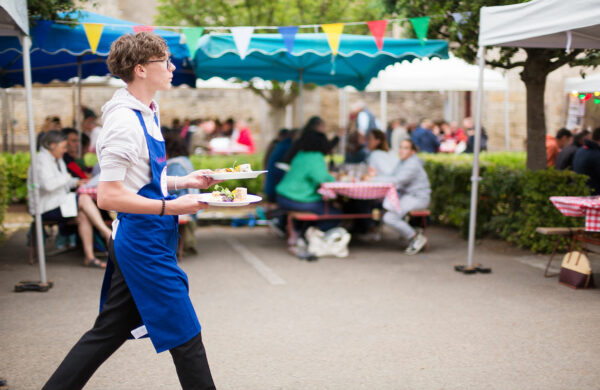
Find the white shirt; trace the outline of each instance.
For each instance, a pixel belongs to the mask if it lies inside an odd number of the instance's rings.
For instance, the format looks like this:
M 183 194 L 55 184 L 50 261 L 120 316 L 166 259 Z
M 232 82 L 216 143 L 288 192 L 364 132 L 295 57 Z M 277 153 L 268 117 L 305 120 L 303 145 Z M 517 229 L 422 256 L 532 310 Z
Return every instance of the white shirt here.
M 157 140 L 164 141 L 159 127 L 154 120 L 154 114 L 158 115 L 158 105 L 153 100 L 151 108 L 145 105 L 123 88 L 115 92 L 113 98 L 103 106 L 103 128 L 97 142 L 96 149 L 100 166 L 100 181 L 123 181 L 124 187 L 136 194 L 140 189 L 151 181 L 151 170 L 147 144 L 143 129 L 133 108 L 140 111 L 149 134 Z

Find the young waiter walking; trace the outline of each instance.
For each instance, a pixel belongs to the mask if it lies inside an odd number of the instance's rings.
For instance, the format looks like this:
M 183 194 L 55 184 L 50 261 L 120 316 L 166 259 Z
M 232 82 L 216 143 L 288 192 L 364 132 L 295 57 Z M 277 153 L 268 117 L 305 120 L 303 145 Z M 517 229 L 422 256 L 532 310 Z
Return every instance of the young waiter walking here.
M 215 389 L 201 337 L 201 328 L 189 297 L 187 275 L 177 266 L 178 215 L 194 213 L 208 206 L 197 201 L 192 194 L 177 198 L 168 195 L 168 189 L 207 188 L 217 182 L 204 175 L 207 171 L 196 171 L 185 177 L 167 177 L 164 141 L 160 131 L 158 106 L 153 99 L 156 92 L 170 89 L 175 66 L 171 63 L 166 42 L 154 33 L 141 32 L 134 35 L 124 35 L 113 43 L 107 62 L 111 73 L 121 78 L 128 86 L 117 91 L 103 107 L 103 129 L 98 141 L 97 149 L 101 170 L 100 182 L 98 186 L 98 204 L 101 209 L 118 211 L 118 217 L 113 224 L 112 238 L 109 245 L 109 259 L 101 293 L 100 312 L 92 329 L 85 333 L 68 354 L 43 389 L 81 389 L 101 364 L 129 338 L 149 336 L 158 353 L 169 350 L 173 358 L 182 389 Z

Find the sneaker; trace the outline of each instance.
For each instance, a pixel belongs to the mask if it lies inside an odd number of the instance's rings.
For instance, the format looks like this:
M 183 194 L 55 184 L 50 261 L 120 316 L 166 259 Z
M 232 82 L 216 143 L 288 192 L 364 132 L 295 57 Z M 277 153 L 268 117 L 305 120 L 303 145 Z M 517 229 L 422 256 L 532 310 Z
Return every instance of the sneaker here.
M 55 238 L 54 245 L 55 248 L 59 250 L 62 250 L 67 248 L 68 241 L 68 237 L 60 234 L 57 234 Z
M 428 241 L 426 237 L 421 233 L 417 233 L 415 237 L 411 240 L 405 252 L 408 255 L 414 255 L 418 253 L 424 248 Z

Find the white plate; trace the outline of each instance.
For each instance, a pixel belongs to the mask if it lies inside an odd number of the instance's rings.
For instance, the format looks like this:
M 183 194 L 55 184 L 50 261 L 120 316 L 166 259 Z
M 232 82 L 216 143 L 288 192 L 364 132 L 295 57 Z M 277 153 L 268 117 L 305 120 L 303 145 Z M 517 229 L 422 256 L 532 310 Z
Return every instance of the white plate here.
M 248 194 L 246 201 L 240 202 L 228 202 L 216 201 L 212 200 L 212 193 L 205 193 L 197 195 L 198 202 L 203 202 L 209 204 L 210 206 L 227 207 L 234 207 L 245 206 L 251 203 L 255 203 L 261 201 L 262 197 L 255 195 Z
M 260 171 L 240 172 L 235 172 L 213 173 L 207 174 L 205 175 L 211 177 L 215 180 L 222 180 L 245 179 L 252 179 L 258 177 L 260 174 L 268 172 L 265 169 Z

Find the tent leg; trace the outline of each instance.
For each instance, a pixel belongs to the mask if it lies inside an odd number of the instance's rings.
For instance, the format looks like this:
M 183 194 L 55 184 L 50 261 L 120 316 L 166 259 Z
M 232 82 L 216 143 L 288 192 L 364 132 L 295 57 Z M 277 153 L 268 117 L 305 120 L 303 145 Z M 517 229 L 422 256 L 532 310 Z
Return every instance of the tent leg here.
M 35 226 L 38 258 L 40 269 L 40 282 L 20 282 L 15 287 L 15 291 L 35 290 L 40 291 L 46 291 L 51 285 L 47 280 L 43 237 L 42 230 L 41 216 L 39 208 L 39 190 L 37 174 L 35 169 L 32 169 L 33 200 L 35 207 Z M 23 36 L 21 42 L 23 49 L 24 81 L 26 92 L 26 106 L 27 113 L 30 151 L 31 165 L 35 167 L 36 155 L 36 138 L 33 119 L 32 88 L 31 70 L 30 55 L 31 41 L 29 36 Z M 19 289 L 25 286 L 28 287 L 24 289 Z
M 475 269 L 473 266 L 473 262 L 475 239 L 478 196 L 478 184 L 480 179 L 479 174 L 479 156 L 481 144 L 481 119 L 483 88 L 483 78 L 485 47 L 479 47 L 478 55 L 479 57 L 479 72 L 476 110 L 475 127 L 475 136 L 473 160 L 471 197 L 468 246 L 468 261 L 467 266 L 457 270 L 467 273 L 473 273 Z
M 2 88 L 1 92 L 2 98 L 2 110 L 3 114 L 2 127 L 2 134 L 3 152 L 8 152 L 9 150 L 8 144 L 9 134 L 9 117 L 8 98 L 8 94 L 6 89 Z
M 506 86 L 504 94 L 504 107 L 505 141 L 505 145 L 506 151 L 510 151 L 510 144 L 509 123 L 509 95 L 508 86 Z
M 81 158 L 83 154 L 81 148 L 82 150 L 82 135 L 81 137 L 82 129 L 82 70 L 82 58 L 80 55 L 78 58 L 78 74 L 77 91 L 78 89 L 77 97 L 78 101 L 77 102 L 77 111 L 76 116 L 77 120 L 77 124 L 76 129 L 77 127 L 79 141 L 78 146 L 78 156 Z
M 303 69 L 299 69 L 299 94 L 298 115 L 299 129 L 303 128 L 304 122 L 304 105 L 303 78 Z
M 381 123 L 382 129 L 379 130 L 382 130 L 385 134 L 387 127 L 387 91 L 383 90 L 381 91 L 380 92 L 380 111 Z

